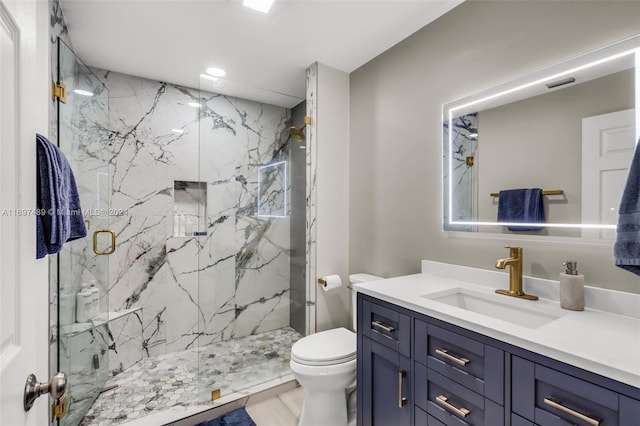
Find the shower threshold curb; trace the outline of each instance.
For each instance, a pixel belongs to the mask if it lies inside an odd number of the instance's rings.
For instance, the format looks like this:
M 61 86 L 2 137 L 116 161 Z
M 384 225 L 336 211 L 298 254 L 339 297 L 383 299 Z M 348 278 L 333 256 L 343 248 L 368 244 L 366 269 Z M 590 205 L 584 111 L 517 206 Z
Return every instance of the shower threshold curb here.
M 146 426 L 153 424 L 168 426 L 191 426 L 217 417 L 239 408 L 243 408 L 249 403 L 255 403 L 299 387 L 292 373 L 279 378 L 274 379 L 238 392 L 224 396 L 214 402 L 201 405 L 184 406 L 179 405 L 168 408 L 153 414 L 136 419 L 122 424 L 124 426 Z

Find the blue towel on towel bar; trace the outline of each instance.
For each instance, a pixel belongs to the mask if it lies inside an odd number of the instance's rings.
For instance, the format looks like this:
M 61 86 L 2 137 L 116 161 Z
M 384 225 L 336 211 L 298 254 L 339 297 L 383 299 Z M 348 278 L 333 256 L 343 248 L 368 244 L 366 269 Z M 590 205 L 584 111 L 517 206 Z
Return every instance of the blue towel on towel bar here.
M 614 246 L 614 256 L 616 265 L 637 275 L 640 275 L 640 139 L 636 146 L 635 153 L 630 168 L 626 184 L 622 196 L 618 212 L 617 236 Z
M 38 215 L 36 215 L 36 224 L 37 246 L 36 258 L 41 258 L 48 254 L 54 254 L 59 252 L 65 242 L 85 237 L 87 233 L 80 203 L 76 182 L 71 168 L 64 154 L 44 136 L 36 134 L 37 152 L 37 181 L 38 185 L 37 202 Z
M 520 189 L 504 190 L 499 192 L 498 209 L 497 222 L 541 223 L 545 222 L 544 208 L 541 188 L 529 188 L 527 189 Z M 508 230 L 513 231 L 534 231 L 541 230 L 543 227 L 533 226 L 508 226 Z

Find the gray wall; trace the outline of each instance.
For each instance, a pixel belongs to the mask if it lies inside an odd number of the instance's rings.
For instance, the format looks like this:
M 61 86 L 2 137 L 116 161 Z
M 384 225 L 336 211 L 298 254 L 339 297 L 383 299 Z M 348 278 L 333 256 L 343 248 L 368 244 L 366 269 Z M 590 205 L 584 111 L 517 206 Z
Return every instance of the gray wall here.
M 352 319 L 349 314 L 351 306 L 350 292 L 347 288 L 349 281 L 349 242 L 347 238 L 349 234 L 349 223 L 346 219 L 349 215 L 349 99 L 349 74 L 317 62 L 316 117 L 313 117 L 318 166 L 315 179 L 316 189 L 316 247 L 317 277 L 336 274 L 340 276 L 343 284 L 340 288 L 327 292 L 315 284 L 316 298 L 316 332 L 339 327 L 351 327 Z M 315 283 L 316 278 L 311 277 Z
M 469 0 L 352 73 L 350 80 L 350 263 L 350 272 L 364 271 L 388 277 L 420 272 L 421 258 L 488 269 L 492 269 L 496 259 L 507 253 L 503 245 L 511 240 L 457 237 L 442 232 L 441 149 L 441 107 L 444 103 L 493 86 L 640 32 L 640 2 L 620 1 L 479 1 Z M 524 274 L 557 280 L 563 260 L 576 259 L 588 285 L 640 293 L 640 278 L 613 266 L 612 246 L 593 246 L 524 241 Z

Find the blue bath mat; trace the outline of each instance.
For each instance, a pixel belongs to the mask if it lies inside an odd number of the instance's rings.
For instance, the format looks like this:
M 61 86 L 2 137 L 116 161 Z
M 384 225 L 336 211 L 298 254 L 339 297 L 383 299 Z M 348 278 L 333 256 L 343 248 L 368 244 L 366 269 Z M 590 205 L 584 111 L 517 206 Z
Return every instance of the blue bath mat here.
M 241 408 L 236 410 L 232 411 L 214 419 L 199 424 L 196 426 L 257 426 L 255 422 L 251 418 L 244 408 Z

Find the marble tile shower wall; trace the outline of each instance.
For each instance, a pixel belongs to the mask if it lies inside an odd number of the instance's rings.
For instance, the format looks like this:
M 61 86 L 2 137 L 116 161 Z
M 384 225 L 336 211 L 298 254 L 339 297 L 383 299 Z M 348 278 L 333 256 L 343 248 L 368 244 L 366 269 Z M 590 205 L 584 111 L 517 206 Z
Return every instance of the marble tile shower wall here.
M 104 134 L 109 146 L 102 152 L 84 153 L 85 157 L 108 155 L 111 195 L 110 208 L 123 211 L 122 215 L 110 218 L 110 228 L 117 233 L 117 251 L 109 258 L 109 311 L 143 307 L 140 314 L 126 316 L 110 324 L 110 369 L 114 372 L 129 367 L 141 359 L 287 326 L 289 321 L 289 218 L 257 217 L 258 174 L 260 167 L 288 159 L 287 126 L 291 117 L 288 109 L 223 96 L 103 70 L 94 70 L 109 89 L 109 127 Z M 204 236 L 173 236 L 173 203 L 174 181 L 206 182 L 207 208 Z M 187 102 L 201 102 L 201 110 L 188 106 Z M 79 260 L 74 267 L 82 269 L 85 263 Z

